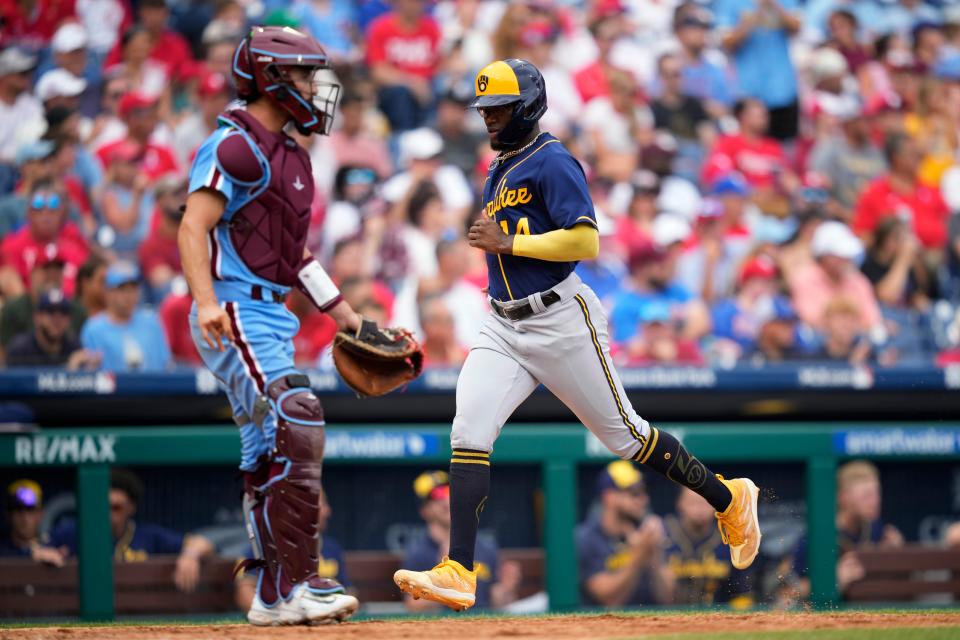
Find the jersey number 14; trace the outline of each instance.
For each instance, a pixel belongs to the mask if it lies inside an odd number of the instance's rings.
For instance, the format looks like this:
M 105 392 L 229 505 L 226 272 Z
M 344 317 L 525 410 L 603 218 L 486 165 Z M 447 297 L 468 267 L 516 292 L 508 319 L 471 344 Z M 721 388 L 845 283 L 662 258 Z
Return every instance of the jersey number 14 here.
M 530 231 L 528 219 L 527 217 L 522 217 L 517 220 L 515 235 L 530 235 Z M 509 220 L 500 220 L 500 225 L 504 233 L 508 235 L 512 235 L 509 228 Z

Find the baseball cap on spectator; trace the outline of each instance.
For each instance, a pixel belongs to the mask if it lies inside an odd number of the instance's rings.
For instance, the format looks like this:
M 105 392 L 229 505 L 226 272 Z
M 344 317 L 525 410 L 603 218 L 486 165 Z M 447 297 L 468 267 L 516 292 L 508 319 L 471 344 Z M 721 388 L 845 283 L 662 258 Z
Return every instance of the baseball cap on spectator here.
M 942 80 L 953 81 L 960 81 L 960 54 L 952 54 L 944 57 L 937 61 L 933 67 L 932 72 L 935 77 Z
M 6 506 L 8 510 L 29 510 L 40 509 L 42 506 L 42 490 L 38 483 L 29 479 L 19 479 L 9 484 L 6 491 Z
M 521 29 L 519 36 L 519 40 L 522 45 L 527 47 L 539 45 L 545 42 L 550 42 L 556 39 L 556 31 L 551 23 L 545 20 L 536 20 L 528 23 Z
M 64 69 L 54 69 L 43 74 L 38 81 L 35 88 L 35 94 L 42 103 L 57 97 L 72 97 L 79 96 L 87 87 L 87 80 L 79 78 Z
M 637 467 L 627 460 L 618 460 L 608 464 L 597 476 L 596 485 L 597 494 L 602 494 L 605 490 L 628 491 L 643 490 L 645 486 L 643 475 Z
M 464 107 L 465 108 L 474 98 L 473 86 L 465 82 L 452 82 L 442 94 L 442 99 Z
M 592 20 L 598 20 L 621 15 L 627 13 L 627 8 L 621 0 L 595 0 L 591 14 Z
M 443 141 L 438 132 L 426 127 L 421 127 L 407 132 L 402 135 L 400 141 L 400 153 L 402 164 L 406 165 L 413 160 L 428 160 L 437 157 L 443 150 Z
M 702 220 L 716 220 L 722 217 L 725 211 L 725 208 L 722 202 L 712 197 L 703 200 L 701 208 L 698 214 L 698 218 Z
M 60 312 L 66 314 L 70 313 L 72 309 L 72 305 L 70 300 L 61 289 L 54 288 L 43 291 L 38 297 L 36 306 L 36 310 L 40 312 Z
M 669 305 L 665 302 L 657 300 L 644 305 L 640 311 L 640 321 L 644 324 L 666 324 L 671 322 L 672 317 Z
M 630 185 L 633 191 L 633 197 L 637 197 L 641 195 L 658 195 L 660 190 L 660 179 L 654 172 L 647 170 L 639 170 L 634 172 L 630 179 Z
M 129 262 L 117 261 L 108 268 L 106 276 L 106 287 L 109 289 L 114 289 L 132 282 L 138 282 L 140 278 L 140 273 L 138 268 Z
M 662 213 L 657 215 L 652 224 L 651 235 L 655 248 L 666 249 L 675 244 L 685 242 L 692 232 L 691 226 L 688 221 L 679 215 L 668 213 Z
M 746 261 L 741 268 L 736 282 L 741 286 L 749 280 L 754 278 L 769 279 L 776 279 L 778 271 L 776 263 L 768 256 L 764 255 L 758 255 Z
M 118 113 L 121 118 L 126 118 L 132 111 L 150 109 L 154 107 L 158 102 L 158 98 L 140 91 L 135 90 L 127 93 L 121 98 L 118 104 Z
M 659 262 L 665 257 L 665 253 L 650 243 L 643 243 L 631 249 L 628 258 L 628 270 L 632 272 L 653 263 Z
M 158 179 L 154 185 L 154 193 L 156 197 L 168 194 L 175 193 L 186 190 L 188 185 L 188 180 L 184 177 L 168 173 Z
M 241 39 L 244 35 L 241 29 L 237 29 L 236 25 L 228 21 L 222 20 L 212 20 L 204 29 L 202 33 L 201 41 L 204 46 L 208 47 L 212 45 L 228 42 L 233 43 Z
M 17 149 L 15 157 L 15 164 L 20 167 L 29 162 L 46 160 L 55 151 L 56 145 L 52 140 L 40 139 L 21 144 Z
M 197 90 L 200 97 L 209 97 L 225 93 L 229 91 L 229 84 L 226 78 L 222 73 L 216 72 L 211 72 L 203 75 Z
M 861 256 L 864 248 L 862 243 L 845 223 L 837 221 L 825 221 L 820 224 L 815 231 L 811 243 L 811 250 L 814 257 L 833 256 L 853 260 Z
M 80 24 L 76 22 L 68 22 L 60 26 L 54 34 L 51 43 L 51 48 L 54 53 L 67 53 L 81 49 L 85 49 L 88 44 L 88 37 L 85 28 Z
M 22 73 L 31 70 L 37 66 L 37 57 L 15 46 L 9 46 L 0 53 L 0 77 L 9 75 Z
M 659 195 L 657 201 L 657 209 L 662 213 L 672 213 L 688 220 L 694 220 L 701 208 L 702 198 L 699 191 L 695 185 L 686 180 L 678 178 L 669 178 L 661 182 Z
M 846 75 L 849 71 L 849 66 L 844 56 L 835 49 L 828 47 L 823 47 L 813 52 L 810 58 L 808 69 L 811 81 L 814 85 L 828 78 Z
M 690 6 L 679 13 L 675 22 L 675 29 L 691 27 L 706 29 L 711 28 L 713 24 L 712 15 L 705 9 L 695 6 Z
M 745 196 L 750 194 L 750 186 L 741 174 L 737 172 L 732 172 L 723 175 L 716 179 L 711 186 L 710 191 L 710 196 L 719 197 L 730 195 Z
M 415 479 L 413 484 L 414 492 L 421 503 L 425 503 L 431 500 L 438 500 L 443 499 L 449 496 L 449 477 L 448 473 L 441 470 L 424 472 Z

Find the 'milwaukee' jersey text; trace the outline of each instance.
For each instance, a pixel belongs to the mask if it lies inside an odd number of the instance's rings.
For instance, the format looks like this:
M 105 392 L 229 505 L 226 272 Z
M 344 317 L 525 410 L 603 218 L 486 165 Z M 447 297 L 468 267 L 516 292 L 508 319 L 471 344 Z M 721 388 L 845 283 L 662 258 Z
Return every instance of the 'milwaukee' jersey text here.
M 584 173 L 578 161 L 551 134 L 543 133 L 523 152 L 491 168 L 484 186 L 482 213 L 496 220 L 506 234 L 540 234 L 559 229 L 566 229 L 584 223 L 596 226 L 595 212 L 588 190 Z M 488 254 L 489 293 L 495 300 L 506 301 L 523 298 L 537 292 L 547 290 L 564 280 L 576 267 L 577 262 L 551 262 L 509 255 Z

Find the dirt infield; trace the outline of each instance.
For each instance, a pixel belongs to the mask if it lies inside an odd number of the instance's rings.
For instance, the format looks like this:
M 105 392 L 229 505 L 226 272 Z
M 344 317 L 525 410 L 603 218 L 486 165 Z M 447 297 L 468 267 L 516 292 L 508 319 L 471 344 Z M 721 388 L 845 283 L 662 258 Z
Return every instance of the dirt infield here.
M 476 638 L 522 638 L 526 640 L 553 640 L 567 638 L 618 638 L 665 634 L 754 633 L 767 631 L 865 629 L 908 627 L 957 627 L 960 636 L 960 612 L 889 613 L 851 612 L 847 613 L 763 613 L 738 615 L 721 613 L 645 615 L 618 614 L 540 617 L 536 618 L 493 618 L 479 617 L 460 619 L 362 621 L 327 627 L 298 627 L 259 629 L 243 625 L 177 626 L 49 627 L 0 630 L 1 640 L 109 640 L 113 639 L 178 640 L 222 639 L 245 640 L 321 638 L 390 640 L 395 639 Z

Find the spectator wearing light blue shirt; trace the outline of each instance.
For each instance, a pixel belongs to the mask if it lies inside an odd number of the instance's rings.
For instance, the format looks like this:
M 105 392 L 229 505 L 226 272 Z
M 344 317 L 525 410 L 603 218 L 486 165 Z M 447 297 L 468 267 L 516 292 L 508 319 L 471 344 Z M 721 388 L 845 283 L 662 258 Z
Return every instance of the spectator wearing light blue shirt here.
M 357 49 L 352 38 L 356 34 L 357 12 L 351 0 L 298 0 L 291 5 L 289 10 L 299 23 L 300 27 L 310 33 L 314 38 L 323 43 L 325 50 L 336 59 L 345 60 L 355 58 Z
M 685 94 L 703 100 L 708 113 L 715 119 L 727 114 L 735 99 L 733 88 L 736 80 L 728 66 L 719 64 L 719 60 L 712 60 L 707 50 L 708 33 L 712 26 L 712 18 L 706 10 L 694 3 L 687 3 L 677 8 L 674 18 L 674 33 L 681 47 L 679 54 L 682 64 L 682 89 Z M 713 50 L 714 57 L 723 58 L 720 53 Z M 658 87 L 654 87 L 653 94 L 659 94 Z
M 137 308 L 140 296 L 140 273 L 136 266 L 125 262 L 118 262 L 109 267 L 106 277 L 106 310 L 88 320 L 81 331 L 81 342 L 84 348 L 102 354 L 102 369 L 118 372 L 151 372 L 162 371 L 170 366 L 171 354 L 162 327 L 154 311 Z
M 722 30 L 722 42 L 725 49 L 731 53 L 737 76 L 738 89 L 741 95 L 760 99 L 770 110 L 769 135 L 781 141 L 795 138 L 799 130 L 798 87 L 796 73 L 789 51 L 789 38 L 800 30 L 801 22 L 793 12 L 798 9 L 796 0 L 717 0 L 715 7 L 718 27 Z

